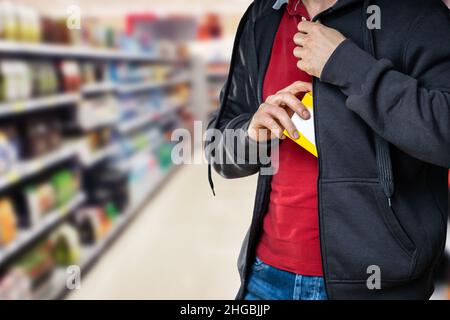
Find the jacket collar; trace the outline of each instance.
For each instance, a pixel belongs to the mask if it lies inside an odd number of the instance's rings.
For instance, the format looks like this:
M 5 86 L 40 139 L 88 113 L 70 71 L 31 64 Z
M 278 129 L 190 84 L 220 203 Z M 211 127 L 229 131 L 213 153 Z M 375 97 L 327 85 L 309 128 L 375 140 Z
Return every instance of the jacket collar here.
M 335 10 L 340 9 L 347 6 L 355 3 L 362 2 L 362 0 L 338 0 L 334 7 Z M 272 9 L 276 10 L 280 10 L 281 9 L 283 5 L 288 3 L 288 0 L 272 0 L 273 3 L 272 8 Z
M 271 7 L 276 10 L 280 10 L 283 5 L 288 3 L 288 0 L 276 0 L 273 6 Z

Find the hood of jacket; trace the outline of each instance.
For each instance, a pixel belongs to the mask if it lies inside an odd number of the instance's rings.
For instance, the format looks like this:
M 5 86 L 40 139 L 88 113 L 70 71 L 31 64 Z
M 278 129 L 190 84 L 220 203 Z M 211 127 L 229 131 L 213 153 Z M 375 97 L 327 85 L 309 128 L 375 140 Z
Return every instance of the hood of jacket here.
M 254 21 L 258 20 L 258 19 L 271 13 L 274 8 L 278 7 L 289 1 L 287 0 L 256 0 L 253 4 L 253 8 L 251 14 L 251 19 Z M 336 11 L 349 8 L 356 4 L 363 3 L 365 0 L 338 0 L 334 6 L 333 5 L 333 10 Z M 289 0 L 294 1 L 296 0 Z

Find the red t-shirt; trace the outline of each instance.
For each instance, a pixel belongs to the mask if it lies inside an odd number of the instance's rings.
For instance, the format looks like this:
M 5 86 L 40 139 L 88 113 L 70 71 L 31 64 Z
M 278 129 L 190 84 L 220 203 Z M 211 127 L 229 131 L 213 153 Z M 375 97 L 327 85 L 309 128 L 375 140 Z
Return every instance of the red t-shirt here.
M 264 220 L 262 236 L 257 248 L 257 255 L 263 262 L 277 268 L 294 273 L 307 276 L 323 276 L 321 259 L 318 220 L 318 200 L 317 195 L 318 159 L 289 139 L 281 142 L 279 149 L 279 168 L 272 181 L 269 208 Z M 271 58 L 264 81 L 263 94 L 264 98 L 275 93 L 296 81 L 312 82 L 311 76 L 296 67 L 297 61 L 293 54 L 294 46 L 293 37 L 298 32 L 297 27 L 303 16 L 310 21 L 309 15 L 301 0 L 295 1 L 290 0 L 282 19 L 273 45 Z

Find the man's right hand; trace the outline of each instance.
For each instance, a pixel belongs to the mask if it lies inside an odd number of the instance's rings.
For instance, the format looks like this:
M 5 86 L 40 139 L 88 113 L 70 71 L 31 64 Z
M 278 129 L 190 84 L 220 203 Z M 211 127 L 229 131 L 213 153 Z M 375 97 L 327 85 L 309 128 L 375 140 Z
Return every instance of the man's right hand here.
M 286 136 L 282 133 L 286 129 L 290 136 L 295 139 L 299 138 L 297 130 L 291 119 L 294 112 L 298 114 L 302 118 L 306 120 L 310 119 L 310 114 L 308 110 L 300 101 L 296 96 L 297 94 L 312 91 L 312 83 L 297 81 L 273 95 L 269 96 L 254 115 L 249 126 L 248 131 L 249 137 L 255 141 L 264 141 L 271 140 L 276 138 L 285 140 Z

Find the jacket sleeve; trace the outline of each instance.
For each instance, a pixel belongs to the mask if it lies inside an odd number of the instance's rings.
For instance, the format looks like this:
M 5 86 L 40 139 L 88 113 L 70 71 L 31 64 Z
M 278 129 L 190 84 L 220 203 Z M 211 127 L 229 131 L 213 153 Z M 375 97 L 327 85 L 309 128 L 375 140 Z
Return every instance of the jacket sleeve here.
M 267 154 L 269 146 L 269 144 L 255 142 L 249 138 L 247 132 L 248 126 L 258 106 L 256 105 L 254 95 L 254 89 L 249 80 L 248 60 L 253 58 L 247 54 L 246 46 L 250 40 L 247 22 L 243 27 L 239 42 L 234 50 L 236 51 L 235 58 L 231 66 L 232 70 L 232 77 L 230 77 L 222 90 L 220 100 L 220 109 L 215 112 L 209 122 L 206 138 L 205 147 L 205 152 L 207 160 L 221 176 L 231 179 L 248 176 L 259 172 L 263 162 L 268 162 L 261 160 L 260 154 Z M 228 96 L 224 97 L 227 90 Z M 229 90 L 226 89 L 229 84 Z
M 450 35 L 450 13 L 444 10 L 436 10 L 431 13 L 425 14 L 413 21 L 404 50 L 403 73 L 396 71 L 393 64 L 387 59 L 377 60 L 350 40 L 345 40 L 335 51 L 325 66 L 321 76 L 321 81 L 338 86 L 347 97 L 346 106 L 356 113 L 377 133 L 389 142 L 406 153 L 422 161 L 449 168 L 450 164 Z

